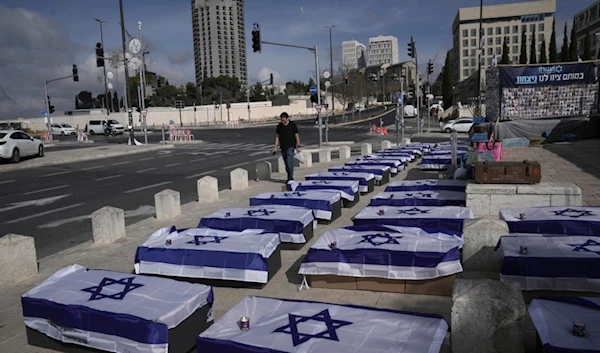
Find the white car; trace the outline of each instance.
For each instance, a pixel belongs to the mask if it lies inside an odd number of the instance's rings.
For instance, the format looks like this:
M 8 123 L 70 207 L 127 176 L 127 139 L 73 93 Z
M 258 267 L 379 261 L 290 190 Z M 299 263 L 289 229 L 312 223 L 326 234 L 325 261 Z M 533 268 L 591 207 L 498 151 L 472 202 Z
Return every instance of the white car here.
M 62 123 L 64 124 L 52 124 L 52 134 L 54 135 L 58 134 L 62 136 L 69 135 L 74 135 L 77 133 L 75 129 L 71 125 Z
M 407 118 L 412 118 L 416 116 L 416 108 L 412 105 L 406 105 L 404 108 L 404 117 Z
M 0 159 L 8 159 L 14 163 L 18 163 L 22 157 L 33 156 L 44 157 L 44 147 L 41 140 L 30 136 L 22 131 L 14 130 L 0 130 Z
M 91 135 L 98 134 L 104 134 L 104 125 L 108 122 L 104 119 L 99 120 L 90 120 L 86 126 L 85 131 L 89 132 Z M 118 134 L 124 134 L 124 126 L 117 121 L 113 119 L 109 119 L 108 121 L 116 130 Z
M 471 118 L 460 118 L 455 120 L 451 120 L 442 125 L 441 130 L 443 132 L 450 133 L 453 131 L 468 133 L 471 128 L 473 124 L 473 119 Z

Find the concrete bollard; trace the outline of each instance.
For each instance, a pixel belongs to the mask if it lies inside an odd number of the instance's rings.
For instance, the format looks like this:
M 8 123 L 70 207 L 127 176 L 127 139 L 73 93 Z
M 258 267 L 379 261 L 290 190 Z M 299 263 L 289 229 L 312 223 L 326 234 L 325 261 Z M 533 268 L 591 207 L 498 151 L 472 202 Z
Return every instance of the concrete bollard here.
M 35 241 L 33 237 L 9 233 L 0 239 L 0 285 L 14 285 L 37 275 L 38 271 L 37 254 L 36 255 Z
M 301 152 L 304 157 L 304 163 L 300 163 L 299 167 L 302 168 L 308 168 L 312 167 L 312 153 L 310 152 Z
M 106 206 L 96 211 L 91 214 L 93 238 L 93 243 L 106 244 L 111 244 L 119 240 L 126 238 L 125 221 L 124 210 L 114 207 Z
M 390 141 L 386 140 L 385 140 L 381 142 L 381 151 L 385 151 L 385 150 L 390 148 L 392 147 L 392 143 Z
M 463 237 L 464 243 L 463 247 L 462 262 L 464 271 L 487 272 L 499 273 L 502 262 L 502 257 L 499 251 L 494 251 L 501 236 L 509 234 L 508 224 L 504 221 L 487 217 L 465 220 L 463 227 Z
M 485 279 L 481 280 L 465 279 L 458 279 L 454 282 L 453 297 L 453 303 L 451 311 L 451 336 L 452 352 L 457 353 L 507 353 L 524 353 L 524 335 L 526 312 L 526 307 L 519 285 Z
M 167 220 L 175 218 L 181 215 L 181 208 L 180 193 L 176 191 L 170 189 L 166 189 L 154 195 L 156 216 L 156 220 Z
M 285 163 L 283 157 L 279 157 L 277 161 L 278 161 L 278 173 L 286 173 L 286 168 Z
M 272 169 L 271 163 L 267 161 L 262 161 L 256 164 L 256 177 L 257 181 L 260 180 L 269 180 L 271 179 Z
M 351 148 L 348 146 L 341 146 L 339 149 L 339 158 L 343 160 L 346 160 L 351 158 Z
M 331 150 L 329 149 L 321 149 L 323 150 L 319 150 L 319 163 L 326 163 L 331 162 Z
M 361 153 L 363 156 L 366 155 L 372 154 L 372 144 L 368 143 L 363 143 L 361 147 Z
M 401 141 L 401 145 L 407 145 L 411 143 L 411 139 L 409 138 L 403 138 Z
M 234 191 L 247 189 L 249 187 L 248 178 L 248 171 L 244 169 L 240 168 L 237 168 L 230 172 L 230 180 L 231 190 Z
M 197 181 L 198 202 L 207 203 L 211 203 L 219 200 L 219 196 L 218 179 L 214 177 L 210 176 L 205 176 Z

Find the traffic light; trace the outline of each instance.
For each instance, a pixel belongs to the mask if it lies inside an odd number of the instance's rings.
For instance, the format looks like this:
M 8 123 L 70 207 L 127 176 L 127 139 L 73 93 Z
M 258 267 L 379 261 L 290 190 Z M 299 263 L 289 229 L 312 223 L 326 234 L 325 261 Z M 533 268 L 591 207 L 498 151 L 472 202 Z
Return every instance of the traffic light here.
M 274 83 L 273 78 L 273 73 L 270 73 L 270 85 L 273 85 L 273 81 Z
M 428 63 L 428 74 L 432 74 L 434 70 L 434 67 L 432 62 L 430 60 Z
M 310 99 L 311 102 L 315 104 L 319 103 L 318 102 L 318 98 L 316 94 L 311 94 Z
M 261 45 L 260 30 L 253 30 L 252 33 L 252 43 L 253 52 L 261 52 Z
M 415 86 L 414 84 L 410 84 L 409 89 L 410 94 L 413 98 L 414 97 L 416 96 L 415 91 Z
M 101 43 L 99 41 L 96 45 L 96 51 L 97 63 L 97 67 L 103 67 L 105 66 L 104 59 L 104 51 Z
M 349 83 L 349 77 L 350 76 L 346 75 L 344 77 L 344 82 L 347 86 Z
M 408 56 L 412 58 L 414 58 L 416 54 L 415 47 L 415 42 L 414 42 L 412 37 L 411 36 L 411 40 L 408 44 Z
M 79 80 L 78 74 L 78 70 L 77 65 L 73 64 L 72 71 L 73 76 L 73 80 L 74 82 L 78 82 Z
M 49 114 L 51 114 L 55 112 L 55 107 L 52 105 L 51 104 L 50 98 L 51 97 L 47 96 L 48 105 L 49 109 Z

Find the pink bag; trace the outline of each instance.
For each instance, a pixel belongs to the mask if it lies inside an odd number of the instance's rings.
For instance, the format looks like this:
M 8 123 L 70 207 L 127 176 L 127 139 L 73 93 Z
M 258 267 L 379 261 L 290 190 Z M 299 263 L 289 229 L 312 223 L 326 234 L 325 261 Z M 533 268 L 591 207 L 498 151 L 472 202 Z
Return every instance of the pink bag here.
M 477 150 L 475 151 L 480 152 L 491 152 L 493 157 L 495 161 L 499 161 L 502 159 L 503 153 L 503 149 L 502 142 L 498 141 L 494 141 L 492 142 L 482 142 L 478 143 Z

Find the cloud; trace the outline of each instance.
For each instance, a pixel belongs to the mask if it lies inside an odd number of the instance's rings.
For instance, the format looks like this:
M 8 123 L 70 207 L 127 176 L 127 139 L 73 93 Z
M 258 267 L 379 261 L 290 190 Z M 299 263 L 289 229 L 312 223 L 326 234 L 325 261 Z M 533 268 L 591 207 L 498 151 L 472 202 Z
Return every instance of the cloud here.
M 193 55 L 191 52 L 184 50 L 180 50 L 169 54 L 168 57 L 170 63 L 176 65 L 182 65 L 191 63 L 194 59 Z
M 274 85 L 283 85 L 287 82 L 285 78 L 281 74 L 274 70 L 267 67 L 263 66 L 249 78 L 249 84 L 253 84 L 257 82 L 262 82 L 266 81 L 270 79 L 270 74 L 273 73 L 273 81 Z

